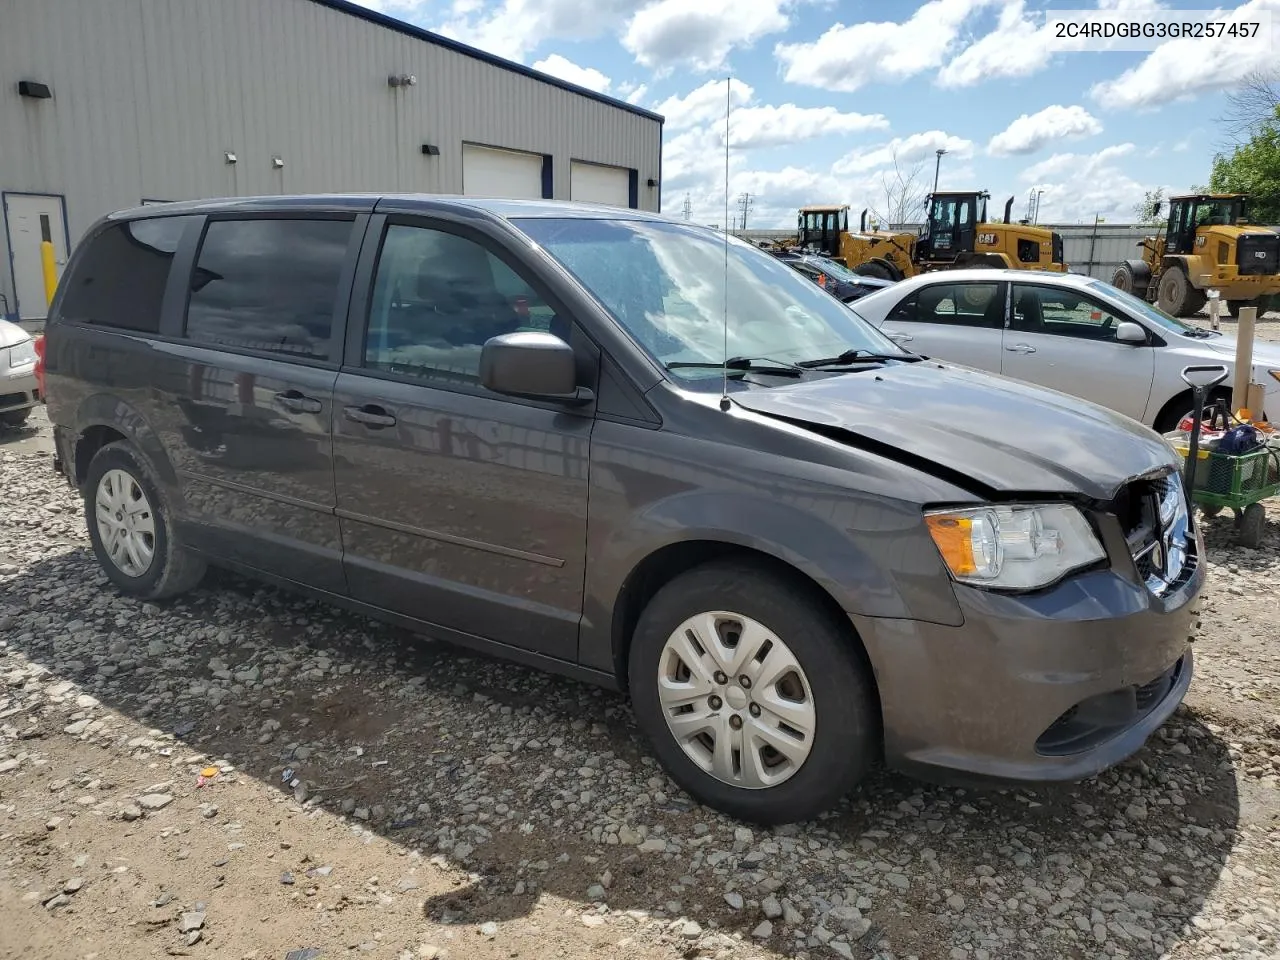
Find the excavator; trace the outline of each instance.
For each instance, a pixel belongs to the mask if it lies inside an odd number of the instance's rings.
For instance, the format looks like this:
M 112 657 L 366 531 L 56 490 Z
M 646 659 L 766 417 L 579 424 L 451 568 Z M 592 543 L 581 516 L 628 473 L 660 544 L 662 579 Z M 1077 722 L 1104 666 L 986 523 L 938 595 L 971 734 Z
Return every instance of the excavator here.
M 1194 315 L 1206 304 L 1208 289 L 1216 289 L 1232 314 L 1263 297 L 1280 293 L 1280 235 L 1268 228 L 1249 224 L 1246 214 L 1247 194 L 1194 194 L 1171 197 L 1164 232 L 1137 242 L 1142 258 L 1124 261 L 1116 270 L 1111 284 L 1155 304 L 1165 313 L 1177 317 Z M 1163 201 L 1156 201 L 1151 208 L 1152 220 L 1159 216 Z
M 966 192 L 935 192 L 926 199 L 928 218 L 918 233 L 867 228 L 867 210 L 863 210 L 857 232 L 848 230 L 848 206 L 824 205 L 801 207 L 799 213 L 796 248 L 817 252 L 838 261 L 860 274 L 894 281 L 932 270 L 967 267 L 1012 268 L 1066 273 L 1062 235 L 1045 228 L 1009 220 L 1014 197 L 1005 204 L 1003 221 L 987 221 L 987 191 Z

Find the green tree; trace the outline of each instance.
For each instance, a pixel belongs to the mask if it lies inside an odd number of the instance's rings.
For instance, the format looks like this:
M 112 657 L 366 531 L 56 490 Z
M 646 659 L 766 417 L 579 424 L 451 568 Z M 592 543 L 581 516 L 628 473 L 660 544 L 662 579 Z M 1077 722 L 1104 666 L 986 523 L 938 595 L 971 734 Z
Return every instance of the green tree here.
M 1219 153 L 1214 157 L 1209 187 L 1215 192 L 1244 193 L 1249 195 L 1248 213 L 1251 223 L 1280 225 L 1280 117 L 1275 121 L 1260 124 L 1248 139 L 1237 146 L 1228 154 Z
M 1163 205 L 1166 198 L 1163 187 L 1145 191 L 1143 200 L 1133 206 L 1132 211 L 1135 223 L 1147 225 L 1157 225 L 1164 222 L 1168 209 Z M 1162 205 L 1161 210 L 1153 215 L 1153 207 L 1159 201 Z

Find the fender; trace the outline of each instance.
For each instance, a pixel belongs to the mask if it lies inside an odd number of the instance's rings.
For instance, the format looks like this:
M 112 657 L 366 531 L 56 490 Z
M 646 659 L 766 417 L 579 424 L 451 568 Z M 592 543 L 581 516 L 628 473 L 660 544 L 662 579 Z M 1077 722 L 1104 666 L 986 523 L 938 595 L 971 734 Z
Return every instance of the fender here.
M 102 393 L 96 393 L 84 398 L 77 408 L 75 417 L 76 435 L 72 442 L 78 442 L 85 432 L 96 426 L 108 427 L 121 433 L 145 455 L 165 489 L 168 501 L 183 515 L 187 514 L 186 504 L 175 469 L 159 438 L 146 419 L 133 407 L 117 397 Z M 74 476 L 88 465 L 76 463 L 71 465 Z
M 619 651 L 614 649 L 613 615 L 636 569 L 657 551 L 684 543 L 709 542 L 748 548 L 780 561 L 815 581 L 844 611 L 868 617 L 913 619 L 960 626 L 963 617 L 952 592 L 936 590 L 949 577 L 916 509 L 852 492 L 846 506 L 833 510 L 831 520 L 787 501 L 767 498 L 752 491 L 695 491 L 654 502 L 624 521 L 608 524 L 610 534 L 598 541 L 589 535 L 589 554 L 579 652 L 582 665 L 613 672 Z M 874 561 L 847 531 L 854 522 L 866 532 L 861 539 L 873 541 L 878 550 Z M 895 579 L 890 570 L 904 574 Z

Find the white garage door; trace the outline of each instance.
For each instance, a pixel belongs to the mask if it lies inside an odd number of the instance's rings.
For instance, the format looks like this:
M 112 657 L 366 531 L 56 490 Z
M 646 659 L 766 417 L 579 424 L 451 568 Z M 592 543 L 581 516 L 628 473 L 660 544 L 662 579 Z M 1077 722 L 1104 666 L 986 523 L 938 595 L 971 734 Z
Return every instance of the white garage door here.
M 463 194 L 471 196 L 528 199 L 541 199 L 543 195 L 542 184 L 542 155 L 463 144 Z
M 625 208 L 629 207 L 629 171 L 625 168 L 574 161 L 571 164 L 571 200 L 578 201 L 604 203 Z

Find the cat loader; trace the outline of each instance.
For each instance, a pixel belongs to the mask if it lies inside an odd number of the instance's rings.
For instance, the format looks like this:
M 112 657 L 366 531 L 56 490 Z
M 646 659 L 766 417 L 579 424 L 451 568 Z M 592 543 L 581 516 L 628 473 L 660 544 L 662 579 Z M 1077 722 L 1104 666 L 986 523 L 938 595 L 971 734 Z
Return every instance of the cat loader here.
M 1280 235 L 1265 227 L 1249 225 L 1245 210 L 1247 194 L 1194 194 L 1171 197 L 1164 232 L 1140 240 L 1141 258 L 1124 261 L 1116 270 L 1111 284 L 1155 304 L 1164 312 L 1175 317 L 1195 315 L 1205 305 L 1209 289 L 1217 289 L 1233 315 L 1262 297 L 1280 294 Z M 1151 218 L 1159 217 L 1162 201 L 1154 203 Z
M 1006 203 L 1003 222 L 987 221 L 987 192 L 936 192 L 927 199 L 928 219 L 918 233 L 867 228 L 867 210 L 863 210 L 857 231 L 848 228 L 848 206 L 806 206 L 799 210 L 798 235 L 794 245 L 838 260 L 859 274 L 895 281 L 937 269 L 987 267 L 1066 272 L 1061 235 L 1046 228 L 1009 221 L 1013 198 Z

